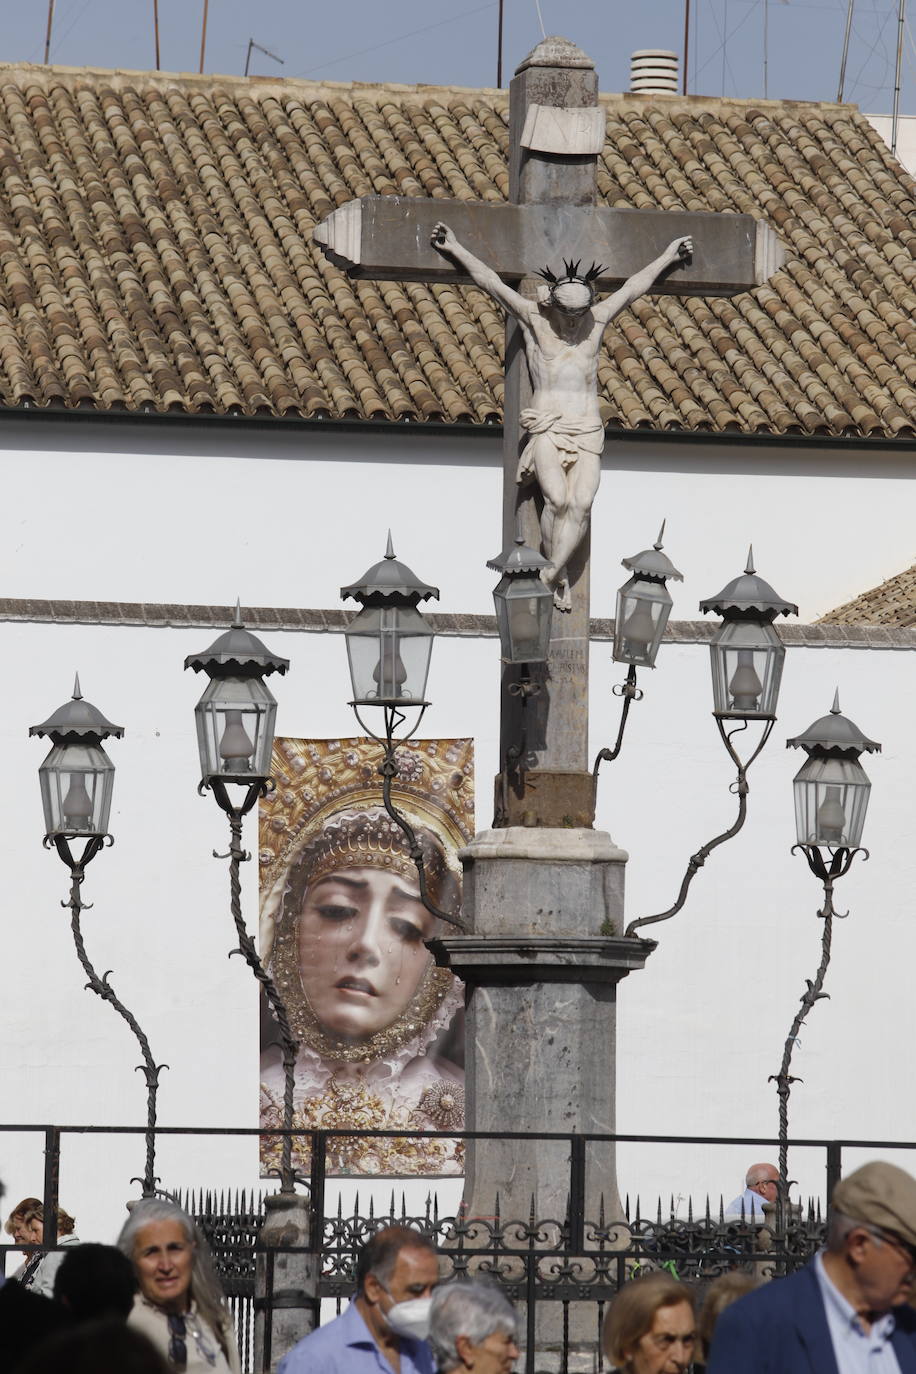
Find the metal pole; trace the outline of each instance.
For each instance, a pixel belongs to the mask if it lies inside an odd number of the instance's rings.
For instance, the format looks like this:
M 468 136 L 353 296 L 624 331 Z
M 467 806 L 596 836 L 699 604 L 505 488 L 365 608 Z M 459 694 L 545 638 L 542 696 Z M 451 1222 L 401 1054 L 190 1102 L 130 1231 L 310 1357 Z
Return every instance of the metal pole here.
M 48 0 L 48 10 L 44 59 L 45 66 L 49 63 L 49 58 L 52 30 L 55 0 Z
M 845 78 L 853 14 L 855 0 L 848 0 L 847 14 L 841 62 L 837 95 L 837 102 L 842 104 L 844 97 Z
M 46 1247 L 54 1247 L 58 1241 L 57 1218 L 59 1202 L 60 1144 L 60 1127 L 48 1126 L 45 1131 L 45 1151 L 43 1197 L 43 1227 L 42 1244 Z
M 154 29 L 155 51 L 155 69 L 160 71 L 160 43 L 159 20 L 159 11 L 158 0 L 153 0 Z
M 101 979 L 87 956 L 80 925 L 80 912 L 87 907 L 81 902 L 80 889 L 85 876 L 84 866 L 97 850 L 91 840 L 82 859 L 78 864 L 70 856 L 71 880 L 70 898 L 62 904 L 71 909 L 71 929 L 78 958 L 88 978 L 87 988 L 109 1002 L 127 1023 L 140 1045 L 143 1061 L 138 1067 L 144 1074 L 147 1086 L 147 1099 L 146 1158 L 144 1175 L 141 1180 L 143 1197 L 153 1196 L 156 1190 L 155 1161 L 155 1140 L 157 1113 L 157 1098 L 159 1074 L 164 1065 L 157 1065 L 151 1053 L 149 1042 L 136 1019 L 118 998 L 108 980 L 108 972 Z M 64 857 L 59 844 L 58 851 Z
M 891 152 L 896 155 L 901 83 L 901 76 L 905 22 L 905 0 L 898 0 L 898 32 L 892 124 Z
M 238 953 L 242 954 L 263 989 L 273 1016 L 279 1027 L 283 1051 L 284 1091 L 283 1129 L 285 1133 L 282 1141 L 280 1175 L 282 1193 L 294 1193 L 295 1174 L 292 1164 L 292 1140 L 295 1067 L 299 1046 L 292 1033 L 285 1004 L 273 980 L 263 968 L 254 941 L 248 932 L 242 915 L 241 898 L 240 864 L 249 860 L 251 856 L 242 846 L 242 824 L 245 808 L 232 807 L 225 798 L 225 787 L 214 787 L 214 794 L 230 819 L 230 850 L 228 854 L 214 857 L 230 858 L 230 906 L 239 941 Z M 257 796 L 260 789 L 256 786 L 252 789 L 253 797 Z
M 763 93 L 764 99 L 768 99 L 768 0 L 763 0 L 763 12 L 764 16 L 763 35 Z
M 682 78 L 682 94 L 686 96 L 688 92 L 689 39 L 690 31 L 690 0 L 685 0 L 684 39 L 684 62 Z
M 206 42 L 208 15 L 209 0 L 204 0 L 203 8 L 202 27 L 199 68 L 199 73 L 202 74 L 204 70 L 204 66 Z
M 499 0 L 498 9 L 497 65 L 497 88 L 502 88 L 503 82 L 503 43 L 504 21 L 504 0 Z

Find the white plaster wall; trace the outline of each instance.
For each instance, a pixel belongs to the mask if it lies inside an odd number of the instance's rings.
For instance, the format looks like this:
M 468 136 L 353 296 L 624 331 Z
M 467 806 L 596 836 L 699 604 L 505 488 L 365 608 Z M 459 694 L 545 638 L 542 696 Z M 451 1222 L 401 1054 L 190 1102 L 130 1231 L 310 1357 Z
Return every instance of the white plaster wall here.
M 916 116 L 899 116 L 897 125 L 896 158 L 911 176 L 916 175 Z M 867 114 L 866 119 L 891 148 L 893 139 L 893 119 L 891 115 Z
M 441 587 L 443 611 L 490 611 L 493 574 L 484 565 L 501 546 L 498 436 L 449 437 L 404 430 L 389 434 L 282 429 L 234 430 L 224 425 L 138 425 L 48 421 L 36 416 L 34 424 L 7 419 L 0 434 L 0 478 L 5 499 L 0 514 L 0 591 L 4 596 L 225 604 L 239 596 L 248 605 L 334 607 L 340 591 L 382 555 L 387 527 L 393 527 L 396 551 L 425 579 Z M 743 567 L 749 541 L 753 541 L 759 571 L 810 620 L 907 567 L 916 557 L 913 451 L 762 447 L 617 440 L 606 447 L 604 482 L 595 504 L 593 541 L 593 614 L 612 615 L 621 559 L 652 543 L 663 517 L 668 518 L 667 551 L 689 582 L 673 585 L 676 618 L 693 618 L 700 598 L 714 594 Z
M 209 856 L 226 845 L 224 820 L 211 800 L 197 798 L 193 706 L 204 684 L 181 667 L 212 635 L 185 630 L 0 624 L 4 685 L 0 719 L 5 785 L 0 800 L 4 854 L 4 992 L 0 1002 L 0 1116 L 4 1122 L 142 1124 L 145 1098 L 134 1040 L 110 1008 L 86 992 L 60 903 L 68 875 L 53 853 L 44 853 L 36 771 L 46 747 L 25 733 L 67 697 L 78 668 L 86 695 L 129 732 L 109 747 L 117 768 L 113 849 L 96 858 L 86 880 L 88 950 L 146 1029 L 163 1072 L 160 1119 L 165 1125 L 256 1125 L 257 1039 L 254 981 L 232 948 L 226 867 Z M 837 924 L 829 1001 L 818 1005 L 796 1055 L 791 1130 L 809 1136 L 916 1138 L 916 1108 L 906 1087 L 913 1034 L 910 827 L 914 746 L 911 703 L 916 659 L 911 651 L 791 650 L 779 726 L 753 773 L 748 827 L 700 872 L 683 915 L 657 929 L 660 949 L 620 988 L 619 1130 L 769 1136 L 776 1132 L 774 1073 L 797 999 L 818 961 L 818 888 L 800 857 L 792 858 L 791 778 L 800 761 L 783 744 L 826 710 L 838 682 L 845 710 L 886 747 L 868 766 L 876 786 L 868 828 L 873 860 L 856 866 L 837 895 L 851 919 Z M 442 610 L 485 612 L 494 578 L 482 565 L 499 545 L 496 441 L 265 434 L 260 440 L 219 430 L 152 430 L 38 422 L 36 428 L 6 422 L 0 526 L 0 592 L 13 597 L 202 602 L 335 607 L 338 589 L 380 556 L 389 522 L 405 560 L 443 590 Z M 760 570 L 809 617 L 899 571 L 914 559 L 909 455 L 733 449 L 613 442 L 595 521 L 594 613 L 611 615 L 621 556 L 651 543 L 662 514 L 670 519 L 669 552 L 688 577 L 674 613 L 684 618 L 739 570 L 752 536 Z M 731 822 L 730 769 L 711 719 L 706 648 L 667 646 L 632 720 L 623 756 L 602 774 L 599 820 L 630 852 L 628 916 L 669 906 L 690 853 Z M 480 825 L 486 825 L 496 763 L 496 641 L 441 639 L 434 656 L 428 734 L 476 736 Z M 335 634 L 265 635 L 291 662 L 290 676 L 277 682 L 280 733 L 321 737 L 352 734 L 343 644 Z M 65 1142 L 61 1195 L 85 1238 L 111 1238 L 143 1156 L 141 1139 L 82 1138 Z M 622 1148 L 622 1192 L 735 1195 L 749 1150 Z M 251 1140 L 162 1143 L 158 1169 L 166 1185 L 256 1186 L 255 1146 Z M 12 1199 L 41 1190 L 42 1154 L 38 1136 L 0 1136 L 0 1172 Z M 603 644 L 593 654 L 593 749 L 614 736 L 618 705 L 609 688 L 624 675 Z M 822 1159 L 806 1153 L 791 1160 L 803 1193 L 822 1191 Z M 255 921 L 256 867 L 244 871 L 246 910 Z

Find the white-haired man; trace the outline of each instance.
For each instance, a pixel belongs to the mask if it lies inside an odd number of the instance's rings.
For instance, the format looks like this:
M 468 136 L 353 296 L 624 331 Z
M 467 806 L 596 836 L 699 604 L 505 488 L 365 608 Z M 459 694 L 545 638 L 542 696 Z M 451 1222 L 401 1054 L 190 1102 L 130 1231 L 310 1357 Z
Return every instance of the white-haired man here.
M 779 1170 L 771 1163 L 757 1163 L 749 1167 L 745 1179 L 745 1189 L 725 1209 L 725 1216 L 730 1217 L 734 1216 L 760 1222 L 764 1220 L 763 1203 L 775 1203 L 778 1196 Z

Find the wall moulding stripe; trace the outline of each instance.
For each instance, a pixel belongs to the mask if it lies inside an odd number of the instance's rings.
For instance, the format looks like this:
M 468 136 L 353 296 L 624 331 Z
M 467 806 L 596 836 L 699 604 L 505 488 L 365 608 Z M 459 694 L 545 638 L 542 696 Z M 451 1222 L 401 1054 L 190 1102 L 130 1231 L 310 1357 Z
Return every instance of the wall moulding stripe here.
M 167 603 L 132 603 L 83 600 L 52 600 L 0 598 L 0 622 L 167 628 L 195 628 L 219 630 L 231 623 L 234 607 Z M 781 638 L 790 647 L 916 650 L 916 627 L 820 623 L 808 625 L 787 624 L 776 627 Z M 337 609 L 242 607 L 243 616 L 249 628 L 298 633 L 341 633 L 354 613 Z M 449 637 L 496 638 L 495 618 L 491 615 L 429 613 L 427 617 L 440 635 Z M 686 644 L 708 644 L 717 622 L 711 621 L 670 621 L 665 637 L 666 642 Z M 593 619 L 590 623 L 590 638 L 597 643 L 613 639 L 613 619 Z

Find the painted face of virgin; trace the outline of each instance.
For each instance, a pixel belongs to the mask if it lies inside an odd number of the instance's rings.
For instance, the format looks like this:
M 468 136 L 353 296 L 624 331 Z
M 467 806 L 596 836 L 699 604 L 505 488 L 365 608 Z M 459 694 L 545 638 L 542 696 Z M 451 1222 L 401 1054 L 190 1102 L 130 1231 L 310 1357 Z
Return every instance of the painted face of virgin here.
M 421 903 L 417 885 L 401 875 L 368 868 L 353 868 L 326 875 L 308 886 L 303 901 L 299 926 L 299 959 L 301 984 L 308 1002 L 323 1027 L 339 1036 L 360 1040 L 391 1024 L 408 1006 L 431 959 L 423 942 L 431 933 L 432 919 Z

